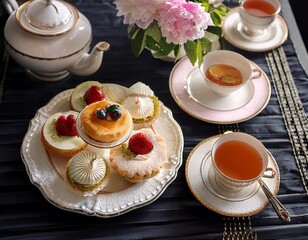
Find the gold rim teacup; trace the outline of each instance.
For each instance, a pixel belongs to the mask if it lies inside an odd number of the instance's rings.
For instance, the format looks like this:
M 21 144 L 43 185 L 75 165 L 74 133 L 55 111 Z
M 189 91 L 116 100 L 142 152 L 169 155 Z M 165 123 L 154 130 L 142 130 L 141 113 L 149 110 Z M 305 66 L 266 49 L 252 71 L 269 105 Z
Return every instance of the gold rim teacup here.
M 214 174 L 215 181 L 220 189 L 218 191 L 223 194 L 223 191 L 232 192 L 238 192 L 251 185 L 257 182 L 258 179 L 262 177 L 268 166 L 268 154 L 266 149 L 262 143 L 257 139 L 251 135 L 245 133 L 237 132 L 230 132 L 223 135 L 216 140 L 212 148 L 211 153 L 211 166 Z M 262 161 L 262 168 L 257 176 L 250 179 L 241 180 L 233 178 L 225 174 L 217 165 L 215 159 L 215 154 L 218 147 L 222 144 L 229 141 L 234 141 L 232 140 L 241 141 L 247 143 L 257 150 L 261 157 Z M 249 161 L 249 159 L 246 160 Z

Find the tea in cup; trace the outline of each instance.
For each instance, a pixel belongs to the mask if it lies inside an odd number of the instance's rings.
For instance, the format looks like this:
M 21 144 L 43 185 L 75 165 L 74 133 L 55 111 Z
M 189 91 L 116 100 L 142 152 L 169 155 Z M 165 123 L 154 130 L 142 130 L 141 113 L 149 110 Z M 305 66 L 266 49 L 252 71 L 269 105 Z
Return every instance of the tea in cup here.
M 241 5 L 239 9 L 239 13 L 243 26 L 243 30 L 246 34 L 254 36 L 262 35 L 265 29 L 267 29 L 273 22 L 279 13 L 281 9 L 281 5 L 279 0 L 240 0 Z
M 226 50 L 218 50 L 210 52 L 204 56 L 203 61 L 200 68 L 202 76 L 203 76 L 208 86 L 212 91 L 221 96 L 226 96 L 242 87 L 250 80 L 260 78 L 262 73 L 258 68 L 252 69 L 250 62 L 243 56 L 235 52 Z M 254 72 L 257 72 L 257 75 L 253 75 Z
M 255 183 L 264 173 L 268 165 L 268 156 L 267 151 L 263 144 L 257 139 L 249 134 L 237 132 L 230 132 L 223 135 L 217 139 L 212 148 L 211 156 L 213 175 L 217 185 L 220 189 L 219 192 L 237 192 Z

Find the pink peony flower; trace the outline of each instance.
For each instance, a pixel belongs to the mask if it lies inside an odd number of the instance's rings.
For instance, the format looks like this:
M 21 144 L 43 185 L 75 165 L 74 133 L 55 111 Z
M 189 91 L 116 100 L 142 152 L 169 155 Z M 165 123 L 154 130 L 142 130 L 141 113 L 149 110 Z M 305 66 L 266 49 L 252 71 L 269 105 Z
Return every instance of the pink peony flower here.
M 186 43 L 189 40 L 193 40 L 201 38 L 204 36 L 204 31 L 207 29 L 208 25 L 213 24 L 209 13 L 205 12 L 204 8 L 198 3 L 190 2 L 186 2 L 183 0 L 169 0 L 165 2 L 165 3 L 159 13 L 158 12 L 157 20 L 162 32 L 162 36 L 166 37 L 167 43 L 182 44 Z
M 164 0 L 115 0 L 114 2 L 116 6 L 118 11 L 117 16 L 124 16 L 124 24 L 128 24 L 131 25 L 135 24 L 139 27 L 143 29 L 146 29 L 153 21 L 157 13 L 157 9 L 161 7 L 161 5 L 166 1 Z

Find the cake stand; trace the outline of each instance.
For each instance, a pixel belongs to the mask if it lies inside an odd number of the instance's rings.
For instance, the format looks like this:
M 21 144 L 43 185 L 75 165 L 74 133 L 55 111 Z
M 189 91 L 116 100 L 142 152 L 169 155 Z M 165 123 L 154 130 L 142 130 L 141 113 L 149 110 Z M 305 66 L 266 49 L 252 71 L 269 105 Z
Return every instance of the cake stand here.
M 104 142 L 98 141 L 92 138 L 86 134 L 83 130 L 80 117 L 82 112 L 80 112 L 77 117 L 76 120 L 76 128 L 79 135 L 88 145 L 89 150 L 91 150 L 99 154 L 104 157 L 104 158 L 109 159 L 109 149 L 117 146 L 123 143 L 128 140 L 131 135 L 133 129 L 133 125 L 132 123 L 130 127 L 126 134 L 120 139 L 116 141 L 110 142 Z

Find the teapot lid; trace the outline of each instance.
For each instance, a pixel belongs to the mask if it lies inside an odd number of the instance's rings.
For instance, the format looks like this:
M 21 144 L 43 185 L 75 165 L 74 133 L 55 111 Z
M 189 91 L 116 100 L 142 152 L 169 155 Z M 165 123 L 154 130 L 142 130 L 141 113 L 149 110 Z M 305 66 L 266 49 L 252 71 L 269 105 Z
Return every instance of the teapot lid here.
M 76 24 L 79 18 L 79 14 L 76 8 L 66 2 L 57 0 L 32 0 L 20 6 L 16 12 L 16 19 L 20 27 L 29 33 L 41 36 L 55 36 L 63 34 L 71 30 Z

